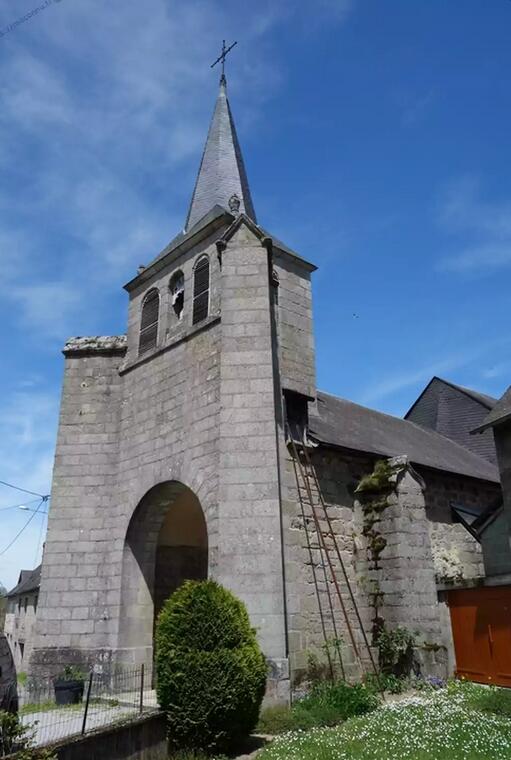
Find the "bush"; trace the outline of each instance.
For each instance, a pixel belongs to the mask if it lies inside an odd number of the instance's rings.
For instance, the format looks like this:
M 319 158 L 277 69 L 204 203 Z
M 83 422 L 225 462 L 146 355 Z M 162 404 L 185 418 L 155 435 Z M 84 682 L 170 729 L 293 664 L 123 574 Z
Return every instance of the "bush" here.
M 470 706 L 475 709 L 496 714 L 502 716 L 511 717 L 511 691 L 494 686 L 487 688 L 476 686 L 472 686 L 472 688 L 466 690 L 468 694 L 467 700 Z
M 410 679 L 396 676 L 392 674 L 388 674 L 380 673 L 377 677 L 374 673 L 370 673 L 365 676 L 364 681 L 365 685 L 374 693 L 381 693 L 382 690 L 394 694 L 402 694 L 406 689 L 411 687 L 411 683 Z
M 385 675 L 393 675 L 402 678 L 410 675 L 413 665 L 413 661 L 415 641 L 415 635 L 403 626 L 398 626 L 393 629 L 388 629 L 384 627 L 379 631 L 376 642 L 378 649 L 380 670 Z
M 365 714 L 375 709 L 379 705 L 379 700 L 371 689 L 366 688 L 363 684 L 350 685 L 342 681 L 332 683 L 320 683 L 314 686 L 310 693 L 305 697 L 297 702 L 290 708 L 280 706 L 269 708 L 263 711 L 258 726 L 259 730 L 266 733 L 275 734 L 293 730 L 306 730 L 318 727 L 334 726 L 351 717 Z
M 287 705 L 276 705 L 262 709 L 257 728 L 258 733 L 273 735 L 284 733 L 301 728 L 296 723 L 292 708 Z
M 322 683 L 315 686 L 307 696 L 295 704 L 294 711 L 299 717 L 305 713 L 312 717 L 313 725 L 334 725 L 351 717 L 364 714 L 373 710 L 378 706 L 379 701 L 372 691 L 366 688 L 364 684 L 351 685 L 342 681 L 332 683 Z
M 17 716 L 0 710 L 0 757 L 5 757 L 15 752 L 17 760 L 57 760 L 55 755 L 53 755 L 51 750 L 34 748 L 31 746 L 32 742 L 32 730 L 33 726 L 25 726 L 21 724 Z
M 27 735 L 28 731 L 20 723 L 16 715 L 4 711 L 0 711 L 0 757 L 4 757 L 21 749 L 28 743 Z
M 157 692 L 160 705 L 168 714 L 170 741 L 178 748 L 211 750 L 229 749 L 251 733 L 256 724 L 266 684 L 267 665 L 257 643 L 245 606 L 228 591 L 213 581 L 186 581 L 166 602 L 158 618 L 156 637 Z

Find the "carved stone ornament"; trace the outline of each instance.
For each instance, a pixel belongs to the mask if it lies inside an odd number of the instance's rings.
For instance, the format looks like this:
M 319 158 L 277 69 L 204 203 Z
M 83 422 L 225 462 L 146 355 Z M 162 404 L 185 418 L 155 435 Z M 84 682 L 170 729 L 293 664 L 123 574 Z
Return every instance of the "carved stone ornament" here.
M 228 203 L 229 207 L 229 210 L 234 214 L 239 214 L 240 208 L 240 203 L 241 205 L 240 199 L 237 194 L 233 194 L 229 199 Z

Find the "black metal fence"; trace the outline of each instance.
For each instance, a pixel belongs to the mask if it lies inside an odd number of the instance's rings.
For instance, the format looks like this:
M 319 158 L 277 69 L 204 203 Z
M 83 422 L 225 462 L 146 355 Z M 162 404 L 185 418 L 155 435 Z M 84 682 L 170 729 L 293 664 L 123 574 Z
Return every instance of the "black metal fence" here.
M 136 666 L 117 666 L 106 669 L 98 668 L 64 679 L 55 679 L 31 677 L 25 686 L 18 685 L 20 721 L 28 728 L 34 745 L 41 746 L 53 743 L 69 737 L 82 734 L 115 723 L 129 720 L 141 714 L 158 709 L 155 693 L 151 687 L 151 678 L 142 665 Z

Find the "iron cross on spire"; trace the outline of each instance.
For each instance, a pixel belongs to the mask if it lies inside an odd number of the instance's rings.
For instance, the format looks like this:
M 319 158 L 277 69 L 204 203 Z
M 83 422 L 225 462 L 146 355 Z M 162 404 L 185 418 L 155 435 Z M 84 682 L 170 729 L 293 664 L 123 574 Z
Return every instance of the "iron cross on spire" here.
M 222 50 L 221 55 L 217 58 L 213 64 L 211 64 L 211 68 L 212 68 L 221 61 L 222 67 L 222 72 L 221 81 L 225 83 L 225 60 L 228 53 L 237 45 L 237 40 L 226 49 L 226 43 L 224 39 L 223 41 Z

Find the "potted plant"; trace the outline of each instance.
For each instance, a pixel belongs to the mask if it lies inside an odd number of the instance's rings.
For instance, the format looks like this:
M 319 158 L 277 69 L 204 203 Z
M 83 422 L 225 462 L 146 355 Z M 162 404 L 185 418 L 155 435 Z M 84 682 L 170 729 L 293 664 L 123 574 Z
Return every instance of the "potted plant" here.
M 78 668 L 69 665 L 64 668 L 62 673 L 54 679 L 54 684 L 55 698 L 57 705 L 62 705 L 77 704 L 81 702 L 83 698 L 85 676 Z

